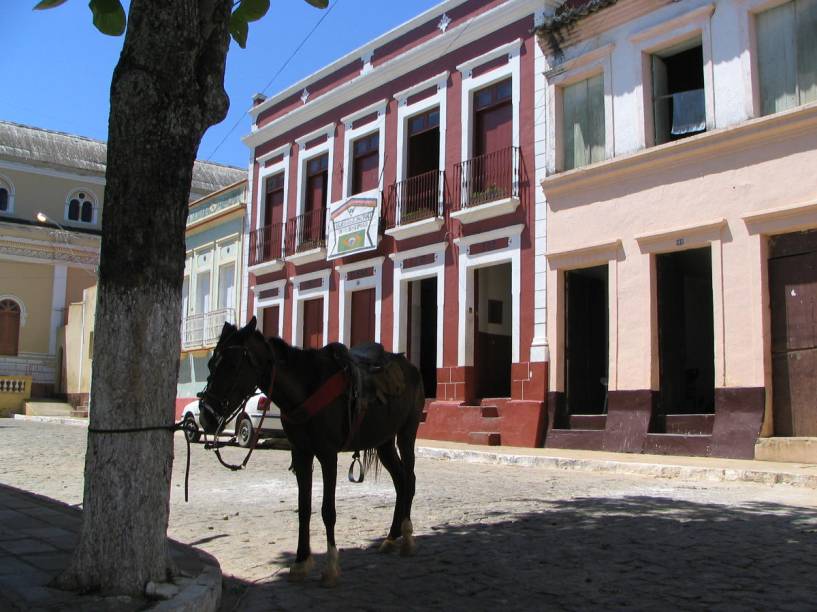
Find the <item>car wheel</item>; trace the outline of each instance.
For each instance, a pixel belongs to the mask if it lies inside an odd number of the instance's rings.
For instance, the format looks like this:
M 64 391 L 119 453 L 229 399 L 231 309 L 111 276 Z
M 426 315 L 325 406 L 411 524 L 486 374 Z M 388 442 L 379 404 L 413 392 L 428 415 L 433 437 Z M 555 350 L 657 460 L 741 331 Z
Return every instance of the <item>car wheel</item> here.
M 198 442 L 201 436 L 201 433 L 192 414 L 189 413 L 185 415 L 183 426 L 185 436 L 189 442 Z
M 254 429 L 251 421 L 249 417 L 243 414 L 240 418 L 236 433 L 236 439 L 240 447 L 246 448 L 250 446 L 253 438 Z

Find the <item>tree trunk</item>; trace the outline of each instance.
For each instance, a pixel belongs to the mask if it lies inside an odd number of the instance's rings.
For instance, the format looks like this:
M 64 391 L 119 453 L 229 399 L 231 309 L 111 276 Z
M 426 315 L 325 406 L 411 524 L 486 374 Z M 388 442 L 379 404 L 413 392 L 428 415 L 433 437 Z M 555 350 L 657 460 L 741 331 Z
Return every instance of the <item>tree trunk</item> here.
M 90 411 L 90 427 L 105 429 L 173 424 L 180 346 L 181 296 L 185 251 L 185 229 L 193 165 L 203 132 L 226 115 L 228 101 L 223 86 L 231 0 L 132 0 L 123 50 L 112 79 L 103 224 Z M 167 581 L 170 565 L 166 538 L 174 435 L 165 430 L 122 434 L 89 433 L 85 468 L 84 511 L 80 541 L 68 569 L 57 582 L 64 588 L 141 596 L 148 581 Z

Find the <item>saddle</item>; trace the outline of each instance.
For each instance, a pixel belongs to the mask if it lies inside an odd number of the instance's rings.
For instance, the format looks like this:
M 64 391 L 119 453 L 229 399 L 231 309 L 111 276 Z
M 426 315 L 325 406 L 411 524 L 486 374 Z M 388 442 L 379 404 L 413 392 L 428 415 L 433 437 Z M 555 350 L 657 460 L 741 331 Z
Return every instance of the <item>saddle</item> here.
M 350 385 L 349 402 L 349 432 L 346 447 L 350 447 L 364 417 L 370 408 L 378 405 L 385 406 L 391 397 L 398 396 L 404 392 L 406 385 L 402 369 L 397 359 L 397 354 L 386 352 L 381 344 L 372 342 L 358 345 L 350 349 L 339 343 L 333 345 L 333 353 L 338 365 L 347 371 Z

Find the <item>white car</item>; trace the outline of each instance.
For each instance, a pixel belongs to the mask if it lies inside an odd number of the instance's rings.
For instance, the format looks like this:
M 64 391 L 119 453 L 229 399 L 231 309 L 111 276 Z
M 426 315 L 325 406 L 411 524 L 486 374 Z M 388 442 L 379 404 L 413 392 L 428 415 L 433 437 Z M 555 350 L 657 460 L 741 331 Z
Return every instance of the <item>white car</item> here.
M 280 414 L 280 409 L 261 392 L 257 393 L 248 399 L 243 411 L 230 421 L 226 425 L 222 435 L 235 436 L 237 443 L 243 447 L 248 447 L 251 443 L 254 433 L 258 428 L 262 418 L 265 413 L 259 437 L 281 437 L 285 435 L 283 431 Z M 197 442 L 203 434 L 199 419 L 199 400 L 188 403 L 184 408 L 183 415 L 185 436 L 192 442 Z

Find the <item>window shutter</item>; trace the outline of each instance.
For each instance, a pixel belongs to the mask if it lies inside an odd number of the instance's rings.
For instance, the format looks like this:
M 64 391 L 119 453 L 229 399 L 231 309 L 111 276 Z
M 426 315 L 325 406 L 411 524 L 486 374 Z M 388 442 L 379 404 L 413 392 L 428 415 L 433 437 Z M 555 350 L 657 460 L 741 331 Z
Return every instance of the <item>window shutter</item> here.
M 603 73 L 588 79 L 588 125 L 586 143 L 590 163 L 601 161 L 605 159 L 605 124 L 604 101 L 604 90 Z
M 796 4 L 797 36 L 797 75 L 799 94 L 799 103 L 803 104 L 817 100 L 817 0 L 798 0 Z
M 796 88 L 796 68 L 795 16 L 794 3 L 790 2 L 758 14 L 756 18 L 758 74 L 760 83 L 761 113 L 765 115 L 794 107 L 797 103 Z

